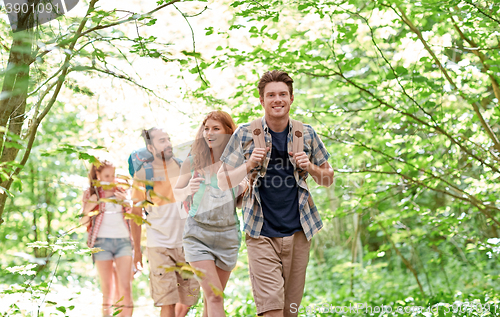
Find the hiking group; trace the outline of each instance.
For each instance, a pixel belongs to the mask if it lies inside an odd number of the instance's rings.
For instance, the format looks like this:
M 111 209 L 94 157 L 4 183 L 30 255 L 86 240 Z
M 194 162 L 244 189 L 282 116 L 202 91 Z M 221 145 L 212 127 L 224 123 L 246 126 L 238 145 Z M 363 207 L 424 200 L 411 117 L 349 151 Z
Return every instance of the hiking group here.
M 250 278 L 258 316 L 296 316 L 304 290 L 311 239 L 322 227 L 322 221 L 305 180 L 309 174 L 318 185 L 329 186 L 333 183 L 333 170 L 328 162 L 329 155 L 322 141 L 311 126 L 290 118 L 289 113 L 294 99 L 292 79 L 286 72 L 275 70 L 264 73 L 258 84 L 258 91 L 265 116 L 237 127 L 229 114 L 222 111 L 213 111 L 207 114 L 200 126 L 188 157 L 184 162 L 174 157 L 169 135 L 163 128 L 154 127 L 142 132 L 150 159 L 143 161 L 137 152 L 128 160 L 134 179 L 131 197 L 119 186 L 105 186 L 110 183 L 116 183 L 113 165 L 107 161 L 93 167 L 89 175 L 91 186 L 85 193 L 82 222 L 88 223 L 88 246 L 103 249 L 93 255 L 100 278 L 103 295 L 103 316 L 114 315 L 113 302 L 122 297 L 120 316 L 131 316 L 133 306 L 131 292 L 132 270 L 142 268 L 141 226 L 124 219 L 124 214 L 130 212 L 146 219 L 146 250 L 150 271 L 150 290 L 155 306 L 161 307 L 161 316 L 185 316 L 191 306 L 197 302 L 201 284 L 204 300 L 203 316 L 216 317 L 225 316 L 223 293 L 232 271 L 235 267 L 242 238 L 236 207 L 242 208 L 244 237 L 247 247 Z M 177 270 L 168 269 L 185 262 L 204 275 L 199 281 L 193 278 L 184 279 Z

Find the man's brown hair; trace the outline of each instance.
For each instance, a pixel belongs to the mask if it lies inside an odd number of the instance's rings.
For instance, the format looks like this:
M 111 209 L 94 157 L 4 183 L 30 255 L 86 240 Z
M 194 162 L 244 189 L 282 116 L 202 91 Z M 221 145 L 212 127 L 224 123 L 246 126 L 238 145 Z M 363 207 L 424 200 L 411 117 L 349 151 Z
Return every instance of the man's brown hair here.
M 157 127 L 153 127 L 149 129 L 143 129 L 141 132 L 141 134 L 145 142 L 146 146 L 148 145 L 152 145 L 152 139 L 151 134 L 153 131 L 160 130 L 162 129 Z
M 286 84 L 288 86 L 290 95 L 292 96 L 293 94 L 293 79 L 286 72 L 278 70 L 273 70 L 267 72 L 263 74 L 259 81 L 258 85 L 259 95 L 262 99 L 263 98 L 265 86 L 267 84 L 271 82 L 282 82 Z

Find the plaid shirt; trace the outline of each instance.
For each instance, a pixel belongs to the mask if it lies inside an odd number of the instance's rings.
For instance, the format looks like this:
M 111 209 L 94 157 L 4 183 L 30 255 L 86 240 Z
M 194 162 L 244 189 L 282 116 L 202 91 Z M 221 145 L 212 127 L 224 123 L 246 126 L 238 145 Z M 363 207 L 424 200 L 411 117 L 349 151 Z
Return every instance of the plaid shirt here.
M 260 199 L 259 191 L 259 187 L 255 185 L 258 179 L 264 177 L 267 169 L 271 154 L 271 151 L 267 151 L 267 156 L 261 169 L 258 173 L 254 181 L 252 190 L 246 192 L 243 202 L 244 231 L 254 238 L 259 238 L 264 220 Z M 300 221 L 304 232 L 308 240 L 322 228 L 323 224 L 320 216 L 314 202 L 309 203 L 308 199 L 310 195 L 306 181 L 307 173 L 300 177 L 294 162 L 292 161 L 294 168 L 294 176 L 298 184 Z M 232 136 L 221 157 L 221 161 L 235 168 L 245 163 L 249 158 L 255 147 L 249 123 L 239 126 Z M 304 141 L 304 151 L 308 156 L 312 164 L 320 166 L 328 160 L 329 154 L 321 140 L 311 126 L 304 124 L 304 129 L 303 133 Z M 262 123 L 265 137 L 266 145 L 272 149 L 272 138 L 268 127 L 264 118 L 262 118 Z M 292 123 L 290 120 L 287 141 L 288 152 L 292 151 L 293 138 L 291 133 L 292 129 Z

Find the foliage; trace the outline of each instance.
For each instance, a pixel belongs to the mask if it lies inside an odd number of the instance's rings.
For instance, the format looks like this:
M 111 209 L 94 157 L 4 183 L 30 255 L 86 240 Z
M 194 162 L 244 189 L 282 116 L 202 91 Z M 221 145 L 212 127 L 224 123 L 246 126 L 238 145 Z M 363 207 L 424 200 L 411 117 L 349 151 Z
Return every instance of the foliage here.
M 34 315 L 43 315 L 44 297 L 52 290 L 48 281 L 54 279 L 68 285 L 75 280 L 83 283 L 88 280 L 80 266 L 71 267 L 71 263 L 89 261 L 89 250 L 83 246 L 85 234 L 78 224 L 81 196 L 86 173 L 82 160 L 93 163 L 97 160 L 91 152 L 102 147 L 81 145 L 84 123 L 76 110 L 83 108 L 74 101 L 80 95 L 93 98 L 95 92 L 85 85 L 94 78 L 114 78 L 129 83 L 160 99 L 156 92 L 141 84 L 139 76 L 133 71 L 133 63 L 136 58 L 159 59 L 166 63 L 176 62 L 182 65 L 177 58 L 172 58 L 168 43 L 163 43 L 152 37 L 140 37 L 139 27 L 153 27 L 158 19 L 152 18 L 156 12 L 181 1 L 158 1 L 155 8 L 149 12 L 139 13 L 115 9 L 109 10 L 101 8 L 97 0 L 92 0 L 83 4 L 85 11 L 82 17 L 64 17 L 33 30 L 11 33 L 4 20 L 0 21 L 2 25 L 1 54 L 3 68 L 1 72 L 0 117 L 0 230 L 1 251 L 5 256 L 0 259 L 2 270 L 27 264 L 32 270 L 14 270 L 9 274 L 0 274 L 3 294 L 22 293 L 31 294 L 31 299 L 38 307 L 38 311 L 29 312 Z M 69 240 L 78 242 L 73 251 L 58 257 L 57 243 Z M 24 314 L 23 309 L 13 304 L 8 314 Z M 71 306 L 58 306 L 57 310 L 66 315 L 72 310 Z M 127 24 L 135 25 L 136 32 L 129 36 Z M 98 144 L 98 140 L 91 136 L 86 139 L 87 144 Z M 10 47 L 4 40 L 12 40 Z M 185 53 L 182 62 L 188 59 Z M 24 278 L 28 272 L 30 279 Z
M 138 13 L 116 9 L 107 10 L 102 8 L 98 0 L 91 0 L 86 6 L 84 16 L 80 18 L 62 18 L 52 23 L 41 25 L 37 29 L 13 33 L 3 30 L 3 37 L 13 39 L 12 44 L 9 48 L 4 44 L 2 48 L 8 55 L 7 66 L 3 71 L 0 120 L 0 160 L 4 165 L 0 174 L 0 225 L 9 189 L 29 159 L 39 126 L 49 113 L 56 102 L 67 89 L 75 94 L 93 96 L 93 92 L 84 83 L 93 77 L 114 78 L 126 82 L 162 99 L 156 92 L 143 85 L 136 74 L 126 66 L 133 66 L 133 57 L 159 59 L 166 63 L 179 61 L 179 58 L 171 58 L 168 43 L 161 43 L 154 37 L 142 37 L 139 33 L 138 27 L 153 27 L 158 19 L 153 18 L 154 13 L 180 1 L 158 1 L 156 7 L 148 12 Z M 126 24 L 135 24 L 136 34 L 129 36 L 123 31 Z M 19 139 L 26 143 L 25 148 L 18 144 Z M 22 147 L 22 156 L 16 157 Z M 185 62 L 186 57 L 180 59 Z
M 78 158 L 92 160 L 89 149 L 77 146 L 81 124 L 74 113 L 63 114 L 61 103 L 47 101 L 59 84 L 77 94 L 92 96 L 93 92 L 72 74 L 110 76 L 141 86 L 136 77 L 120 70 L 115 60 L 130 62 L 132 56 L 161 59 L 166 63 L 175 62 L 192 74 L 198 74 L 199 88 L 185 98 L 190 101 L 202 101 L 215 108 L 229 107 L 239 124 L 262 115 L 255 87 L 259 77 L 266 70 L 277 68 L 289 71 L 295 81 L 293 116 L 313 126 L 320 135 L 332 156 L 330 161 L 336 172 L 335 184 L 329 189 L 321 188 L 310 182 L 315 201 L 322 213 L 325 228 L 313 239 L 303 308 L 327 304 L 328 308 L 360 303 L 372 306 L 423 307 L 454 305 L 463 309 L 454 316 L 466 316 L 465 303 L 489 305 L 490 316 L 499 304 L 498 268 L 499 236 L 498 166 L 500 151 L 499 98 L 500 57 L 499 52 L 500 4 L 495 1 L 456 0 L 408 2 L 396 0 L 363 2 L 355 0 L 337 1 L 238 0 L 229 2 L 226 7 L 234 16 L 228 25 L 206 27 L 203 40 L 217 39 L 213 55 L 194 49 L 181 52 L 182 58 L 169 55 L 169 47 L 148 36 L 130 36 L 119 27 L 127 21 L 154 27 L 158 20 L 151 15 L 119 16 L 118 12 L 90 9 L 84 28 L 78 32 L 78 19 L 62 21 L 68 30 L 47 29 L 38 40 L 57 49 L 38 47 L 28 86 L 33 94 L 27 97 L 31 124 L 4 126 L 0 131 L 6 153 L 31 153 L 37 160 L 2 159 L 0 196 L 14 195 L 7 202 L 0 233 L 0 252 L 18 252 L 34 263 L 54 252 L 38 244 L 26 244 L 41 241 L 54 246 L 55 238 L 76 223 L 78 191 L 61 180 L 72 175 L 85 176 L 85 170 L 75 163 Z M 246 262 L 246 249 L 242 247 L 237 269 L 233 273 L 225 293 L 226 311 L 231 316 L 255 315 Z M 18 256 L 2 259 L 2 266 L 19 273 L 2 276 L 2 284 L 22 284 L 35 268 Z M 212 89 L 218 73 L 230 72 L 236 74 L 228 87 L 236 90 L 228 100 Z M 50 269 L 37 274 L 40 295 L 49 288 Z M 37 122 L 44 109 L 50 109 L 50 125 Z M 428 311 L 425 316 L 453 316 L 443 311 Z M 83 231 L 69 235 L 72 240 L 84 241 Z M 81 256 L 70 255 L 67 261 L 81 261 Z M 35 139 L 32 127 L 41 124 Z M 322 316 L 319 310 L 305 314 Z M 58 271 L 66 277 L 75 273 Z
M 313 248 L 316 259 L 326 261 L 326 254 L 339 243 L 349 250 L 351 259 L 341 269 L 349 281 L 344 292 L 354 298 L 375 301 L 376 293 L 356 294 L 357 283 L 367 283 L 368 277 L 358 280 L 365 264 L 374 269 L 373 260 L 382 261 L 393 271 L 396 260 L 413 279 L 415 284 L 389 297 L 402 300 L 410 294 L 417 304 L 452 300 L 456 290 L 466 294 L 464 280 L 481 281 L 471 294 L 481 297 L 490 292 L 492 299 L 499 290 L 490 278 L 498 275 L 498 216 L 497 181 L 500 144 L 498 140 L 498 101 L 500 97 L 498 86 L 499 43 L 497 37 L 500 6 L 497 2 L 477 1 L 412 2 L 392 1 L 352 1 L 234 1 L 235 23 L 221 33 L 235 28 L 253 43 L 248 47 L 221 46 L 211 65 L 216 68 L 237 70 L 239 89 L 232 99 L 241 123 L 258 113 L 255 84 L 262 72 L 277 68 L 291 72 L 295 81 L 295 117 L 313 125 L 320 134 L 332 154 L 331 162 L 337 174 L 333 190 L 316 189 L 316 200 L 325 212 L 327 234 L 319 236 Z M 464 277 L 456 276 L 443 283 L 443 278 L 457 268 L 462 272 L 470 265 L 469 255 L 474 256 L 474 271 Z M 380 274 L 387 269 L 379 267 Z

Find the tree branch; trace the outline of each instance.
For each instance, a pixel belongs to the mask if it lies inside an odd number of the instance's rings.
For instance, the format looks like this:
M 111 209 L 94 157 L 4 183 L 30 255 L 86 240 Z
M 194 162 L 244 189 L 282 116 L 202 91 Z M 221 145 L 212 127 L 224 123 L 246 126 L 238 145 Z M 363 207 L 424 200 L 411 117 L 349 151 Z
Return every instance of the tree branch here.
M 97 66 L 79 66 L 79 70 L 77 71 L 94 71 L 102 73 L 116 78 L 124 80 L 131 83 L 136 86 L 146 91 L 154 96 L 159 99 L 171 105 L 170 101 L 156 94 L 153 89 L 147 87 L 137 82 L 132 78 L 131 77 L 116 73 L 108 69 L 104 69 L 96 67 Z M 189 115 L 187 113 L 177 108 L 176 109 L 176 110 L 185 115 Z M 76 71 L 74 70 L 70 69 L 69 71 Z
M 451 14 L 450 16 L 453 22 L 454 27 L 457 31 L 461 38 L 467 42 L 473 48 L 472 53 L 478 57 L 483 67 L 483 72 L 487 74 L 491 81 L 494 93 L 496 98 L 500 101 L 500 88 L 499 84 L 494 75 L 487 71 L 491 68 L 484 62 L 489 59 L 479 50 L 476 48 L 479 48 L 477 44 L 473 40 L 466 37 L 457 24 L 453 16 Z
M 31 92 L 28 93 L 28 96 L 31 96 L 38 92 L 41 88 L 45 86 L 48 82 L 54 78 L 62 71 L 63 67 L 60 67 L 53 75 L 48 78 L 43 82 L 36 88 Z
M 463 0 L 465 2 L 477 9 L 478 11 L 479 12 L 490 19 L 494 21 L 500 25 L 500 20 L 496 19 L 490 15 L 489 15 L 476 5 L 471 1 Z
M 89 7 L 85 16 L 82 20 L 73 38 L 75 40 L 70 44 L 69 51 L 71 53 L 66 53 L 66 57 L 63 64 L 61 74 L 56 82 L 56 87 L 49 102 L 42 112 L 38 117 L 34 118 L 30 133 L 28 137 L 28 143 L 23 157 L 15 171 L 10 175 L 6 188 L 10 188 L 15 176 L 18 175 L 26 163 L 29 157 L 34 142 L 38 127 L 41 122 L 48 113 L 54 104 L 63 85 L 66 76 L 68 72 L 69 62 L 72 56 L 74 48 L 79 37 L 85 25 L 89 18 L 89 14 L 94 10 L 95 3 L 99 0 L 91 0 Z M 49 88 L 45 91 L 48 92 Z
M 404 95 L 409 99 L 425 114 L 431 119 L 435 126 L 438 126 L 438 123 L 432 115 L 428 112 L 411 96 L 407 92 L 405 88 L 401 83 L 400 78 L 390 62 L 385 56 L 383 52 L 380 48 L 375 40 L 375 37 L 373 29 L 366 18 L 358 13 L 355 13 L 348 11 L 349 13 L 357 16 L 361 18 L 369 29 L 370 30 L 371 38 L 373 44 L 385 62 L 391 70 L 396 80 Z
M 469 100 L 463 93 L 456 85 L 446 70 L 428 44 L 423 37 L 420 31 L 405 14 L 403 9 L 399 5 L 398 7 L 399 13 L 396 9 L 389 5 L 385 5 L 393 10 L 410 29 L 411 31 L 415 33 L 433 59 L 436 64 L 442 72 L 445 77 L 450 84 L 453 89 L 458 92 L 460 96 L 466 100 Z M 500 152 L 500 142 L 494 133 L 491 128 L 482 115 L 478 106 L 477 102 L 471 102 L 474 110 L 487 134 L 493 143 L 497 151 Z
M 194 31 L 189 21 L 184 13 L 177 8 L 178 7 L 174 5 L 174 7 L 183 17 L 189 26 L 189 27 L 191 31 L 193 48 L 193 53 L 196 53 L 196 51 L 195 36 Z M 199 77 L 205 85 L 206 87 L 210 86 L 208 84 L 203 77 L 198 63 L 198 58 L 195 56 L 194 56 L 196 64 L 197 70 Z
M 441 134 L 445 136 L 454 144 L 460 147 L 460 149 L 483 164 L 483 165 L 487 166 L 496 172 L 500 172 L 500 170 L 494 165 L 486 162 L 460 143 L 443 129 L 438 126 L 434 126 L 423 120 L 417 117 L 413 114 L 399 109 L 392 105 L 384 101 L 377 96 L 372 92 L 353 81 L 345 77 L 343 73 L 332 70 L 332 74 L 317 74 L 306 72 L 304 73 L 316 77 L 326 77 L 339 76 L 344 80 L 351 85 L 355 87 L 359 90 L 369 95 L 380 104 L 384 105 L 399 113 L 412 119 L 419 123 L 428 127 L 429 128 L 434 129 Z
M 114 26 L 133 21 L 138 20 L 141 18 L 152 15 L 154 13 L 168 6 L 180 1 L 181 0 L 173 0 L 169 2 L 159 6 L 156 8 L 146 13 L 133 15 L 133 16 L 124 20 L 119 21 L 105 25 L 101 25 L 93 27 L 82 33 L 78 36 L 84 36 L 89 33 L 99 30 L 108 28 Z
M 500 226 L 500 222 L 487 210 L 492 209 L 500 211 L 498 208 L 487 205 L 476 197 L 460 189 L 456 186 L 448 181 L 430 172 L 420 168 L 418 168 L 412 164 L 400 158 L 393 157 L 380 150 L 375 149 L 352 137 L 358 144 L 360 146 L 369 150 L 391 159 L 405 164 L 429 176 L 434 179 L 444 183 L 461 195 L 454 194 L 448 191 L 433 187 L 430 186 L 421 181 L 397 171 L 391 166 L 394 171 L 395 172 L 371 170 L 353 171 L 348 173 L 365 172 L 399 175 L 405 179 L 433 191 L 445 194 L 466 202 L 476 207 L 482 213 L 489 218 L 499 226 Z M 330 135 L 321 135 L 325 138 L 332 139 Z
M 138 20 L 141 18 L 148 16 L 168 6 L 180 1 L 181 0 L 173 0 L 169 2 L 159 6 L 152 10 L 148 12 L 141 14 L 136 14 L 129 18 L 112 23 L 104 25 L 98 25 L 78 34 L 69 39 L 64 40 L 58 43 L 58 47 L 62 48 L 71 43 L 75 43 L 78 38 L 86 35 L 95 31 L 100 30 L 119 25 L 125 23 Z M 35 59 L 39 57 L 42 57 L 50 52 L 53 49 L 46 49 L 39 54 Z

